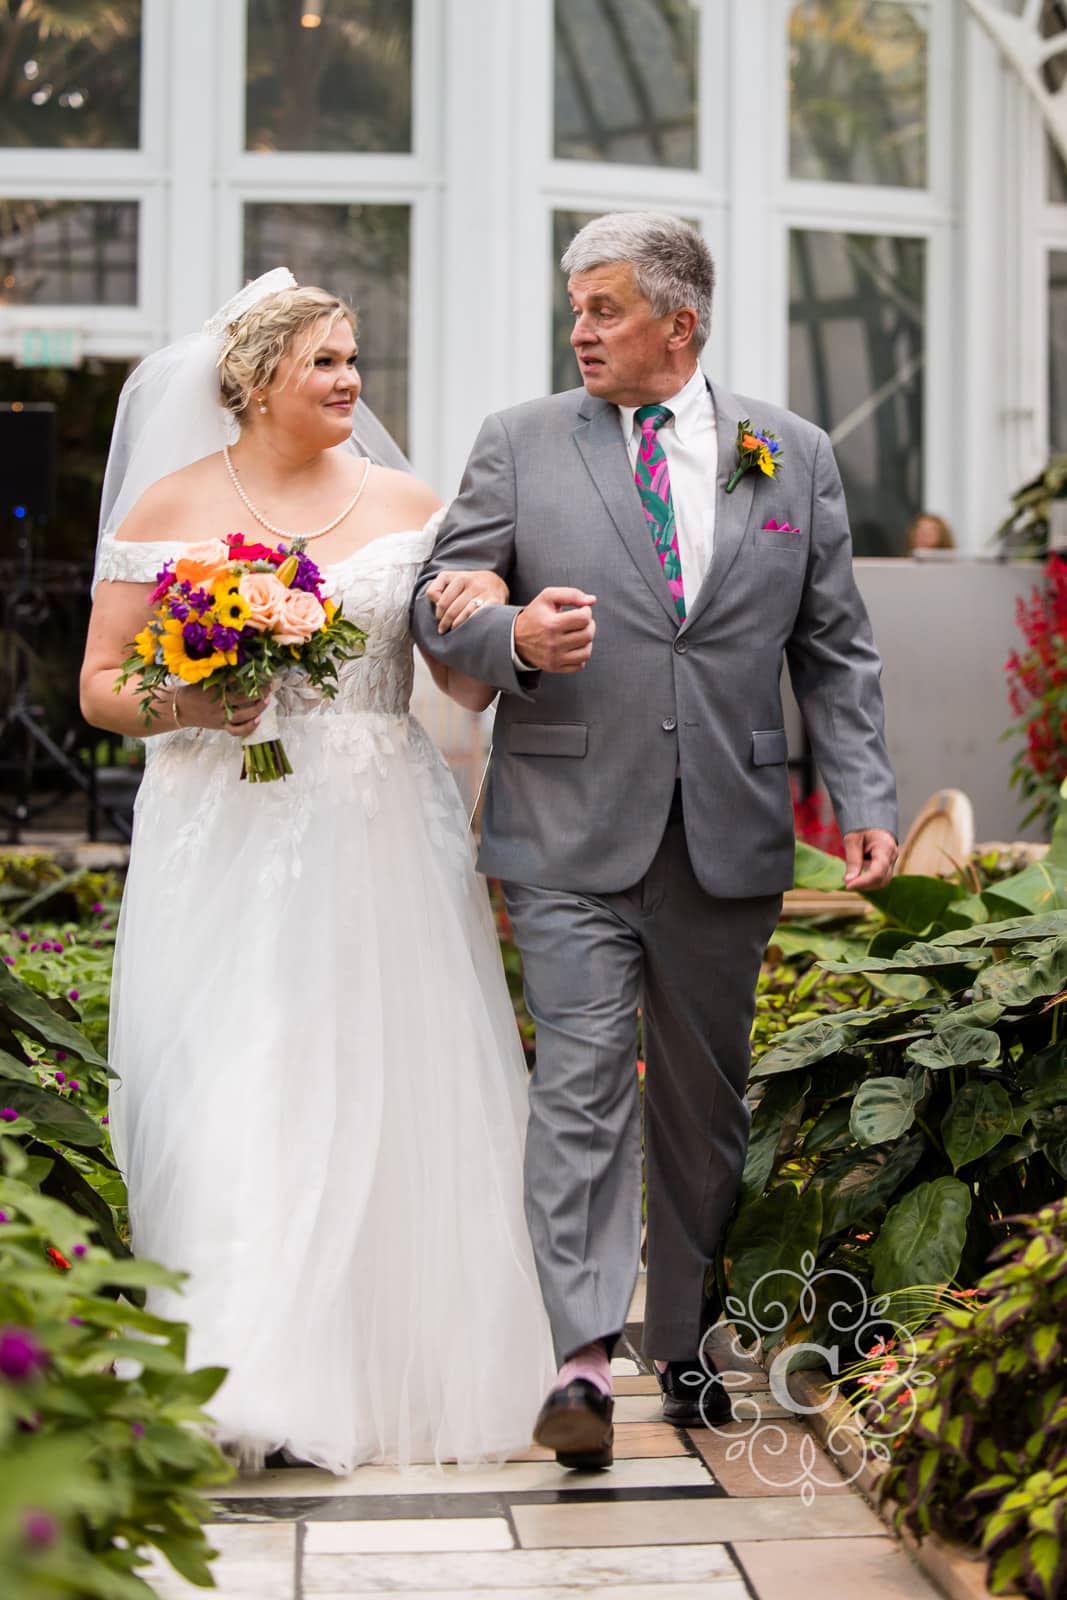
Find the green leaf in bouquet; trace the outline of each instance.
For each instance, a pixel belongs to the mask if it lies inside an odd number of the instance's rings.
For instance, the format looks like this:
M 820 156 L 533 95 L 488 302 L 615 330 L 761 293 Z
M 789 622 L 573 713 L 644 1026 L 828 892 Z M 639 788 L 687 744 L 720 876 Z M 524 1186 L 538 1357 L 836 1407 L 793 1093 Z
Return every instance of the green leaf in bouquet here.
M 1011 1098 L 999 1083 L 982 1080 L 974 1080 L 963 1085 L 952 1101 L 941 1122 L 941 1130 L 946 1152 L 953 1166 L 954 1171 L 988 1153 L 1004 1138 L 1014 1132 L 1014 1118 Z

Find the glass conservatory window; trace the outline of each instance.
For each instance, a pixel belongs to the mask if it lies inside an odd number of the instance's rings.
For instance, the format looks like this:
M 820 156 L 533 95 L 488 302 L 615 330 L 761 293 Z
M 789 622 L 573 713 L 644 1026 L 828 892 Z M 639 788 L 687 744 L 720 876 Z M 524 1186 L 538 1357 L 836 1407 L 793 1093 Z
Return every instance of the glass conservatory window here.
M 789 407 L 828 430 L 844 484 L 857 555 L 901 554 L 907 524 L 922 507 L 926 243 L 923 239 L 795 230 L 790 235 Z
M 30 4 L 25 0 L 12 0 L 0 6 L 0 147 L 133 149 L 139 146 L 141 83 L 141 0 L 127 0 L 121 5 Z
M 803 0 L 792 8 L 789 23 L 790 67 L 790 174 L 793 178 L 922 188 L 927 182 L 927 97 L 929 4 L 892 0 Z
M 408 349 L 410 256 L 410 207 L 401 205 L 254 203 L 244 207 L 244 277 L 250 279 L 282 262 L 288 265 L 302 285 L 320 285 L 338 294 L 355 308 L 359 317 L 360 372 L 363 380 L 363 396 L 401 446 L 407 449 L 409 368 Z
M 687 168 L 697 167 L 699 5 L 693 0 L 555 0 L 555 154 L 557 158 Z
M 282 151 L 409 152 L 412 145 L 412 0 L 247 0 L 245 148 L 258 152 Z
M 129 201 L 0 199 L 0 302 L 9 305 L 64 306 L 73 305 L 132 306 L 138 303 L 138 203 Z

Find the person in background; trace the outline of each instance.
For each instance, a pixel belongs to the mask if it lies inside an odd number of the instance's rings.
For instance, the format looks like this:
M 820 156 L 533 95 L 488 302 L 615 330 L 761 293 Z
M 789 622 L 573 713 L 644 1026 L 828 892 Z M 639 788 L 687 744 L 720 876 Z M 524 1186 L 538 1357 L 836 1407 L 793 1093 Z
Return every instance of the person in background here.
M 951 528 L 947 521 L 939 515 L 927 512 L 921 512 L 914 517 L 908 527 L 906 534 L 906 553 L 911 555 L 932 550 L 956 550 L 956 544 Z

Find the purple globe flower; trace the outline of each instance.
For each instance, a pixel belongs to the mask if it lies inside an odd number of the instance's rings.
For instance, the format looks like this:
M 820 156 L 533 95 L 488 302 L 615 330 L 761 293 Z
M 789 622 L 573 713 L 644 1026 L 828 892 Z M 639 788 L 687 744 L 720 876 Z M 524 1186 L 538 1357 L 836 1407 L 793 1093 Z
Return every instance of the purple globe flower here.
M 9 1220 L 9 1216 L 6 1211 L 0 1210 L 0 1225 L 6 1224 Z
M 29 1329 L 16 1326 L 8 1326 L 0 1330 L 0 1375 L 14 1383 L 26 1382 L 47 1365 L 47 1353 Z
M 68 998 L 72 1001 L 77 1001 L 80 996 L 80 992 L 76 989 L 72 989 L 68 991 Z
M 55 1542 L 58 1530 L 53 1518 L 40 1509 L 32 1508 L 25 1512 L 23 1518 L 23 1531 L 26 1542 L 33 1547 L 40 1549 L 50 1548 Z
M 135 1421 L 131 1423 L 131 1432 L 133 1436 L 139 1438 L 144 1436 L 145 1432 L 144 1426 L 140 1423 Z
M 80 1258 L 85 1256 L 87 1252 L 87 1246 L 82 1243 L 74 1244 L 73 1253 L 75 1257 Z
M 0 1108 L 0 1120 L 9 1123 L 18 1120 L 19 1113 L 12 1108 L 8 1107 Z

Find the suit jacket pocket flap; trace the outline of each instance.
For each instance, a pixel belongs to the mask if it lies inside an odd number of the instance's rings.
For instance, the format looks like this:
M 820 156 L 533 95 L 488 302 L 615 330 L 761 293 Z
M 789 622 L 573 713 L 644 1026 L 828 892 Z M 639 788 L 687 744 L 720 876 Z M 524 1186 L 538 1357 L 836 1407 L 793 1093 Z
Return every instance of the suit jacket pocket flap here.
M 788 744 L 785 729 L 779 729 L 752 731 L 753 764 L 757 766 L 785 763 L 788 759 Z
M 586 723 L 540 723 L 529 721 L 518 721 L 511 724 L 507 732 L 507 749 L 510 754 L 539 756 L 584 757 L 587 751 L 588 729 Z

